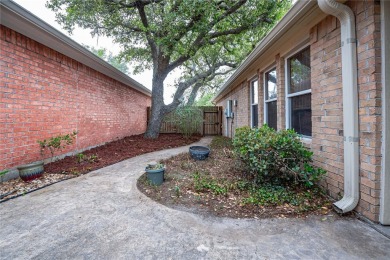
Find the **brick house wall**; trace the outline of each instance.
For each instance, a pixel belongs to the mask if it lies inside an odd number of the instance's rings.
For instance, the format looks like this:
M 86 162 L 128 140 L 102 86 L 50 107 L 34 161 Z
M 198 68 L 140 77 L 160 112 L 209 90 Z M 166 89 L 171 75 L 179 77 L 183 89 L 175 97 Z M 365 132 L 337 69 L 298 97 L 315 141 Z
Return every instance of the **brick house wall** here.
M 237 100 L 237 106 L 233 105 L 233 109 L 234 117 L 233 119 L 229 118 L 228 120 L 225 115 L 223 113 L 222 120 L 222 133 L 226 136 L 226 121 L 227 119 L 228 131 L 227 136 L 234 137 L 235 129 L 237 128 L 250 125 L 250 111 L 249 104 L 250 100 L 249 97 L 250 93 L 249 82 L 243 82 L 237 86 L 234 90 L 226 95 L 223 100 L 218 103 L 217 106 L 221 106 L 226 108 L 226 104 L 227 100 Z
M 314 153 L 314 165 L 324 168 L 327 172 L 326 178 L 322 183 L 330 196 L 337 200 L 342 198 L 344 185 L 343 126 L 342 81 L 341 62 L 341 36 L 339 20 L 332 16 L 327 17 L 307 30 L 309 38 L 311 70 L 312 139 L 303 141 Z M 357 43 L 358 81 L 359 111 L 360 187 L 360 198 L 359 203 L 355 210 L 375 222 L 379 221 L 380 197 L 381 150 L 381 133 L 382 129 L 381 106 L 381 41 L 380 2 L 372 0 L 364 1 L 350 1 L 346 3 L 354 12 L 356 20 Z M 278 54 L 273 56 L 278 77 L 277 88 L 278 93 L 277 106 L 277 129 L 286 129 L 285 66 L 286 54 L 292 50 L 280 49 Z M 246 112 L 249 118 L 249 85 L 247 91 L 230 90 L 230 94 L 218 98 L 218 105 L 225 106 L 227 99 L 237 99 L 246 102 L 247 109 L 243 108 L 237 112 Z M 259 78 L 259 104 L 263 103 L 263 76 L 270 65 L 257 67 Z M 259 105 L 259 125 L 263 123 L 264 113 Z M 253 70 L 253 66 L 243 73 L 249 79 Z M 236 127 L 244 125 L 251 125 L 249 121 L 239 121 Z M 288 47 L 294 49 L 296 45 Z
M 380 29 L 380 3 L 373 1 L 351 1 L 346 4 L 354 11 L 356 20 L 358 76 L 359 116 L 360 182 L 360 199 L 356 210 L 371 220 L 378 221 L 379 217 L 379 205 L 381 161 L 381 83 L 380 50 L 381 46 Z M 340 25 L 335 17 L 329 16 L 324 20 L 311 29 L 312 100 L 312 113 L 313 131 L 312 148 L 316 165 L 328 170 L 325 186 L 333 198 L 338 199 L 343 194 L 343 171 L 344 167 L 343 144 L 342 84 L 341 63 Z
M 81 150 L 126 136 L 143 133 L 146 128 L 146 107 L 150 105 L 150 97 L 122 83 L 55 51 L 0 24 L 0 95 L 1 99 L 0 108 L 0 169 L 9 169 L 16 166 L 41 159 L 37 141 L 77 130 L 78 134 L 75 143 L 62 151 L 62 155 L 75 150 Z

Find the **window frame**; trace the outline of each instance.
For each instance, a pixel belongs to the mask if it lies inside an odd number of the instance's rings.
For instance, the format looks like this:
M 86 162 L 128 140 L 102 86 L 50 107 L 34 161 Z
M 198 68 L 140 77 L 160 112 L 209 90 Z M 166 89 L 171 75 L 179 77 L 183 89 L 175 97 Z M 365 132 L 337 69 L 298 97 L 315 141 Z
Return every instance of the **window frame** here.
M 257 105 L 257 109 L 258 111 L 259 101 L 259 81 L 258 77 L 253 77 L 249 82 L 249 87 L 250 89 L 249 96 L 250 94 L 249 98 L 250 114 L 250 127 L 253 128 L 254 128 L 253 115 L 253 106 L 256 105 Z M 253 83 L 256 82 L 257 82 L 257 98 L 256 103 L 252 103 L 253 89 Z M 257 128 L 259 124 L 259 121 L 257 117 L 257 123 L 258 123 Z M 259 116 L 259 112 L 257 112 L 257 116 L 258 118 Z
M 312 93 L 312 85 L 310 89 L 309 89 L 289 94 L 290 80 L 290 70 L 288 64 L 289 59 L 295 55 L 299 53 L 308 48 L 310 51 L 310 44 L 306 44 L 301 47 L 288 54 L 285 58 L 285 62 L 284 66 L 285 72 L 285 100 L 286 108 L 285 106 L 286 129 L 291 129 L 292 127 L 292 119 L 291 112 L 292 114 L 291 103 L 291 98 Z M 312 136 L 310 136 L 299 134 L 302 139 L 311 140 L 312 140 Z M 310 71 L 311 69 L 311 63 L 310 65 Z M 311 52 L 310 55 L 311 57 Z M 310 79 L 311 81 L 311 76 Z
M 267 99 L 268 88 L 267 88 L 268 86 L 266 78 L 266 74 L 274 70 L 276 71 L 276 82 L 278 77 L 277 73 L 277 69 L 275 65 L 270 68 L 263 73 L 263 80 L 264 84 L 263 88 L 264 94 L 264 123 L 267 124 L 268 124 L 268 108 L 267 103 L 269 103 L 275 101 L 277 102 L 278 94 L 277 87 L 277 83 L 276 86 L 276 91 L 277 95 L 276 98 L 271 99 Z M 278 117 L 277 113 L 276 116 Z

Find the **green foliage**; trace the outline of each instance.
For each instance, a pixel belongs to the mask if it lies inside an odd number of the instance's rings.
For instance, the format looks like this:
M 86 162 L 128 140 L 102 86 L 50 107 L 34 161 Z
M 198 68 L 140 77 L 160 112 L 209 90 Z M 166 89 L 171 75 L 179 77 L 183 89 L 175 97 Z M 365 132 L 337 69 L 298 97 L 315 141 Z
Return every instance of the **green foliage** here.
M 76 155 L 77 159 L 77 162 L 80 163 L 84 161 L 85 157 L 85 155 L 81 153 L 80 153 Z
M 0 177 L 6 174 L 7 172 L 8 174 L 8 170 L 2 170 L 4 171 L 0 171 Z
M 184 96 L 198 85 L 204 86 L 219 87 L 221 84 L 207 84 L 212 81 L 221 82 L 227 73 L 231 73 L 238 65 L 255 47 L 258 41 L 264 37 L 289 8 L 292 0 L 280 0 L 222 1 L 218 0 L 194 1 L 158 0 L 154 1 L 74 0 L 49 0 L 46 5 L 50 9 L 56 12 L 57 21 L 71 33 L 76 25 L 86 29 L 90 29 L 92 35 L 111 37 L 114 42 L 121 46 L 120 58 L 135 65 L 135 72 L 140 72 L 146 69 L 153 69 L 152 92 L 153 106 L 157 106 L 161 113 L 152 113 L 153 121 L 158 121 L 153 117 L 162 116 L 171 111 L 179 105 Z M 171 104 L 165 105 L 163 101 L 164 82 L 167 76 L 176 70 L 182 71 L 182 75 L 176 82 L 177 89 Z M 154 133 L 159 130 L 155 124 L 148 124 Z
M 152 170 L 163 169 L 165 167 L 164 164 L 158 163 L 156 164 L 148 164 L 146 168 L 148 170 Z
M 181 133 L 187 138 L 196 133 L 199 133 L 200 128 L 203 121 L 203 117 L 202 110 L 196 107 L 188 106 L 183 106 L 178 108 L 177 108 L 174 113 L 175 113 L 176 121 L 175 123 L 180 133 Z
M 200 192 L 208 190 L 209 191 L 217 195 L 226 195 L 228 191 L 228 186 L 218 183 L 218 181 L 213 179 L 208 176 L 198 173 L 200 172 L 195 172 L 193 176 L 194 180 L 194 186 L 196 191 Z
M 129 74 L 129 69 L 125 62 L 118 56 L 113 55 L 113 53 L 105 48 L 102 48 L 96 49 L 93 47 L 87 45 L 83 45 L 84 47 L 88 49 L 93 53 L 100 58 L 104 60 L 110 64 L 114 67 L 126 74 Z
M 250 204 L 266 206 L 276 206 L 280 205 L 287 204 L 294 206 L 299 206 L 300 211 L 305 211 L 313 209 L 318 207 L 314 204 L 307 203 L 314 198 L 322 195 L 320 189 L 313 189 L 299 192 L 282 186 L 268 184 L 263 186 L 252 186 L 249 193 L 250 194 L 247 198 L 243 199 L 243 204 Z
M 55 151 L 57 151 L 61 150 L 67 146 L 72 144 L 78 132 L 74 131 L 72 132 L 74 133 L 64 135 L 60 135 L 53 137 L 49 139 L 45 139 L 41 141 L 40 140 L 36 141 L 39 143 L 41 149 L 41 153 L 42 157 L 43 157 L 46 150 L 49 150 L 53 159 Z
M 326 172 L 322 168 L 317 168 L 311 165 L 312 159 L 312 153 L 301 143 L 297 134 L 292 130 L 282 130 L 278 132 L 266 125 L 262 127 L 253 129 L 246 127 L 237 129 L 233 142 L 234 149 L 236 154 L 248 171 L 250 177 L 257 183 L 271 182 L 283 184 L 284 183 L 295 184 L 302 183 L 309 188 L 316 182 L 321 179 Z
M 198 99 L 194 102 L 194 106 L 213 106 L 212 100 L 215 94 L 214 92 L 208 92 L 210 93 L 205 93 Z
M 90 163 L 93 163 L 99 160 L 98 156 L 94 154 L 93 154 L 89 156 L 84 155 L 83 153 L 80 153 L 76 155 L 77 161 L 79 163 L 85 162 L 86 161 Z

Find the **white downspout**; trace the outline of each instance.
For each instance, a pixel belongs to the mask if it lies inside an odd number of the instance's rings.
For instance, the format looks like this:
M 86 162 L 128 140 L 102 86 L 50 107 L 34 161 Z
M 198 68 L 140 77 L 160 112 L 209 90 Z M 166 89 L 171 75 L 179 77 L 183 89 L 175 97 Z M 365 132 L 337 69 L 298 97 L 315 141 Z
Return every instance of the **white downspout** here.
M 355 20 L 353 11 L 347 6 L 339 3 L 333 0 L 318 0 L 318 4 L 321 10 L 338 18 L 341 25 L 341 40 L 342 62 L 343 107 L 344 146 L 344 197 L 339 201 L 333 204 L 337 210 L 343 213 L 351 211 L 357 206 L 359 199 L 359 148 L 358 125 L 358 102 L 357 79 L 357 62 Z

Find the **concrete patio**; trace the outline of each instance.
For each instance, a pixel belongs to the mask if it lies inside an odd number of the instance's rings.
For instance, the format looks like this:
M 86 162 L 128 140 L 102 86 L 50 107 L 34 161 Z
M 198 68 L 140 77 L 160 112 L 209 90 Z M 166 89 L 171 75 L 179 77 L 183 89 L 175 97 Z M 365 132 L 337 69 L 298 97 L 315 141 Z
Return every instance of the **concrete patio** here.
M 65 181 L 0 204 L 0 259 L 390 259 L 390 240 L 363 222 L 355 219 L 334 217 L 312 217 L 305 219 L 267 219 L 263 220 L 218 218 L 174 210 L 161 205 L 151 200 L 138 191 L 136 187 L 136 180 L 142 173 L 147 162 L 162 159 L 188 150 L 188 146 L 148 154 L 130 159 L 77 178 Z M 209 144 L 210 138 L 203 138 L 201 144 Z

